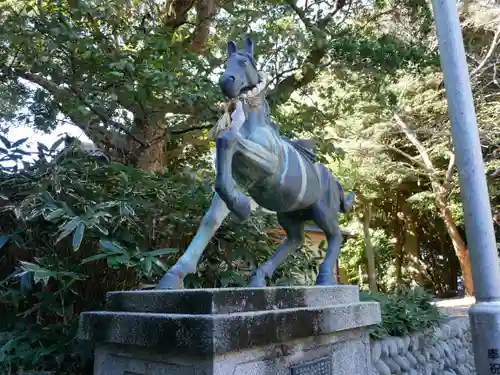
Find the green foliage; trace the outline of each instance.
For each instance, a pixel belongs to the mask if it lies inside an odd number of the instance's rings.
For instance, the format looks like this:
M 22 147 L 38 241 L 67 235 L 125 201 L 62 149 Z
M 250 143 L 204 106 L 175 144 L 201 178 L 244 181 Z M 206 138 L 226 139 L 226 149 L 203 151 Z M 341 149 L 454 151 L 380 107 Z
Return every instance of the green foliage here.
M 445 319 L 436 306 L 432 302 L 431 296 L 422 288 L 415 288 L 413 289 L 403 289 L 391 295 L 386 295 L 379 293 L 371 293 L 361 292 L 361 299 L 364 301 L 376 301 L 380 303 L 382 318 L 382 322 L 370 330 L 370 336 L 374 339 L 380 339 L 386 336 L 403 336 L 417 332 L 422 332 L 437 326 Z

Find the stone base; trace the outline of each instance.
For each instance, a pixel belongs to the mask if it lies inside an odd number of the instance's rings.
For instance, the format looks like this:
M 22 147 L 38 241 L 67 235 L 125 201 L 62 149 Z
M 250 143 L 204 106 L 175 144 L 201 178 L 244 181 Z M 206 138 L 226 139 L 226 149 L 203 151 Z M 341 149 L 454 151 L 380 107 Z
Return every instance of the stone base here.
M 370 347 L 366 327 L 381 322 L 379 303 L 359 302 L 359 289 L 354 286 L 334 286 L 330 287 L 307 287 L 177 290 L 118 292 L 109 293 L 107 297 L 107 311 L 81 314 L 79 338 L 97 342 L 94 375 L 296 375 L 371 374 Z

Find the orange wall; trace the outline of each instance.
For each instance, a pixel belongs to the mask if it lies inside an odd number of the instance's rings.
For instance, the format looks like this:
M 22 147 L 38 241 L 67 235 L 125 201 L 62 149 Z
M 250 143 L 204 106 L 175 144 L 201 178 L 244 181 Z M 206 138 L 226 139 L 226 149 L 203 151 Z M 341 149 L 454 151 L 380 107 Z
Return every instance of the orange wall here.
M 322 241 L 326 241 L 326 237 L 323 232 L 309 231 L 305 231 L 306 237 L 306 242 L 308 246 L 314 249 L 318 248 Z M 337 281 L 341 284 L 347 284 L 347 276 L 344 270 L 338 267 L 338 262 L 336 266 Z M 285 231 L 281 228 L 276 228 L 271 230 L 272 233 L 282 236 L 285 236 Z

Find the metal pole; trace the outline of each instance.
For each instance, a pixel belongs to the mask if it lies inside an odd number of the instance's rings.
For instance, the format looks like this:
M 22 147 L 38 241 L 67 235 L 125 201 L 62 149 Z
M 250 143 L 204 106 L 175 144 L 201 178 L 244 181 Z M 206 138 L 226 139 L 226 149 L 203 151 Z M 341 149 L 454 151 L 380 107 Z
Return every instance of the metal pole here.
M 471 308 L 469 312 L 476 369 L 477 374 L 500 374 L 500 270 L 489 197 L 472 93 L 470 85 L 468 69 L 458 13 L 456 0 L 432 0 L 437 32 L 451 125 L 464 212 L 467 241 L 470 254 L 476 302 Z

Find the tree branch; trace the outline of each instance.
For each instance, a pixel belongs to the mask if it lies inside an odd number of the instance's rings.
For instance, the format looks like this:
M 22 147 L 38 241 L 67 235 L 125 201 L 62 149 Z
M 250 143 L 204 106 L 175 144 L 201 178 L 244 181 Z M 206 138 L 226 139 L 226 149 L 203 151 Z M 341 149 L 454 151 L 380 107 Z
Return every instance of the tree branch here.
M 445 179 L 444 185 L 447 190 L 449 189 L 451 182 L 455 165 L 456 157 L 454 153 L 453 152 L 449 152 L 450 156 L 449 163 L 446 174 Z
M 337 13 L 342 9 L 346 2 L 345 0 L 339 0 L 334 11 L 318 21 L 314 25 L 303 11 L 297 5 L 296 0 L 285 0 L 301 20 L 312 35 L 314 40 L 304 61 L 301 67 L 296 70 L 300 71 L 287 77 L 277 84 L 275 88 L 269 94 L 268 99 L 271 106 L 277 106 L 287 101 L 295 90 L 302 88 L 312 82 L 318 76 L 318 68 L 323 58 L 327 55 L 328 51 L 326 29 L 329 24 Z
M 415 157 L 412 156 L 405 152 L 401 150 L 396 147 L 392 146 L 383 145 L 382 147 L 386 149 L 394 152 L 404 157 L 413 163 L 417 165 L 425 170 L 427 168 L 426 167 L 423 163 L 418 161 L 419 160 L 415 160 Z
M 15 75 L 38 85 L 48 91 L 59 99 L 67 102 L 69 96 L 70 97 L 75 96 L 89 108 L 102 122 L 122 131 L 142 146 L 145 146 L 144 142 L 131 133 L 128 129 L 121 124 L 111 119 L 105 112 L 89 103 L 84 94 L 77 87 L 70 86 L 69 90 L 61 87 L 55 83 L 39 75 L 19 70 L 13 70 Z M 65 112 L 63 107 L 61 110 Z
M 408 139 L 415 147 L 418 151 L 422 159 L 424 168 L 429 175 L 435 175 L 435 169 L 433 164 L 429 156 L 427 151 L 423 145 L 418 139 L 413 129 L 408 126 L 397 113 L 394 113 L 393 117 L 401 129 Z
M 197 0 L 195 6 L 197 14 L 196 19 L 196 26 L 192 34 L 191 38 L 191 43 L 190 50 L 194 52 L 201 52 L 204 48 L 207 40 L 210 34 L 210 28 L 213 22 L 214 18 L 216 14 L 216 0 Z
M 308 30 L 313 31 L 314 27 L 314 26 L 309 19 L 303 10 L 298 7 L 296 0 L 285 0 L 288 5 L 290 6 L 300 19 L 304 25 Z
M 470 77 L 472 78 L 473 77 L 480 72 L 480 71 L 486 64 L 493 54 L 497 46 L 500 36 L 500 22 L 499 24 L 493 38 L 492 42 L 488 51 L 486 55 L 479 65 L 470 73 Z
M 211 124 L 210 125 L 206 125 L 196 126 L 191 127 L 177 130 L 171 130 L 170 133 L 171 134 L 179 135 L 187 133 L 192 131 L 209 129 L 213 127 L 215 125 Z
M 85 97 L 84 93 L 79 90 L 78 88 L 71 86 L 71 90 L 75 93 L 79 100 L 80 100 L 97 116 L 101 119 L 101 121 L 122 131 L 142 146 L 146 146 L 145 145 L 144 141 L 138 138 L 123 125 L 111 119 L 108 114 L 96 107 L 91 104 Z

